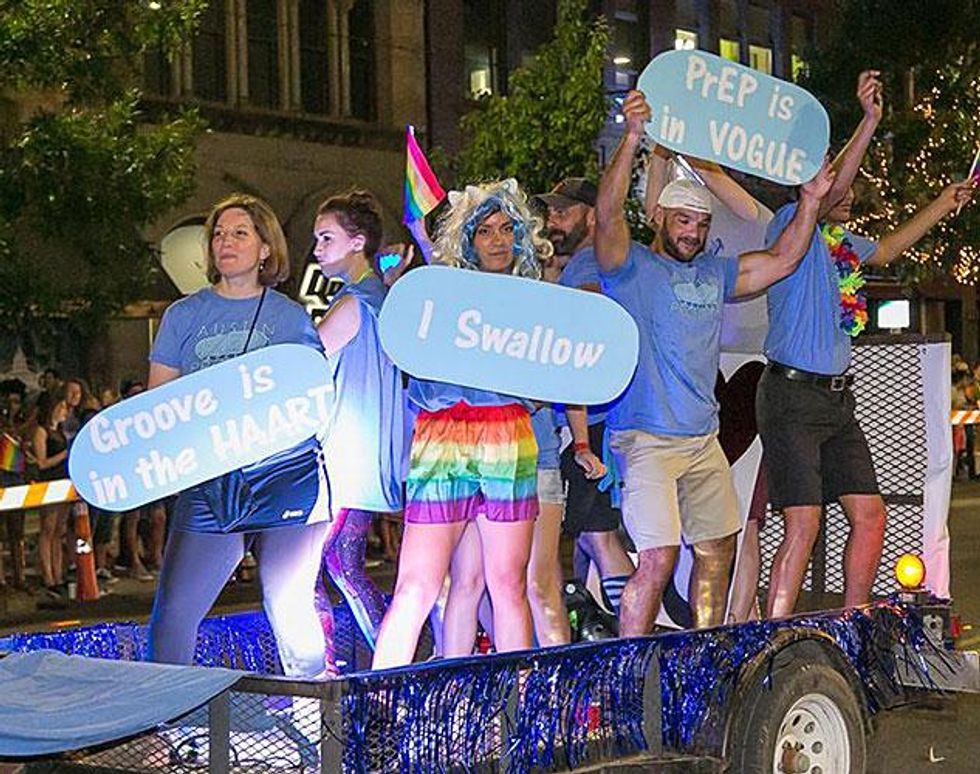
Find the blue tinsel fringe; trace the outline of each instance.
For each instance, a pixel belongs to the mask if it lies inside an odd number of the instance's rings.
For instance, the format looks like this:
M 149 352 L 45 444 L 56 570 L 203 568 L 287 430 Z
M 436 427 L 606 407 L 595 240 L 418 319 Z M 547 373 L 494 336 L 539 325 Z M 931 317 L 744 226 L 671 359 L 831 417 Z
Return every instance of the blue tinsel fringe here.
M 865 687 L 871 711 L 901 690 L 896 677 L 899 660 L 928 684 L 936 661 L 925 657 L 943 653 L 926 635 L 918 608 L 888 600 L 864 609 L 829 612 L 718 628 L 709 632 L 679 632 L 655 637 L 595 642 L 524 653 L 450 660 L 380 673 L 357 673 L 346 676 L 341 710 L 345 744 L 344 768 L 352 773 L 388 769 L 410 772 L 432 772 L 454 767 L 472 768 L 485 764 L 500 770 L 522 772 L 537 768 L 573 767 L 586 763 L 593 749 L 624 756 L 646 749 L 643 712 L 644 683 L 654 657 L 660 672 L 662 742 L 668 750 L 689 751 L 735 691 L 742 666 L 767 650 L 781 630 L 810 631 L 835 642 Z M 200 665 L 232 667 L 265 674 L 280 672 L 271 630 L 263 613 L 247 613 L 206 620 L 200 627 L 196 660 Z M 60 632 L 19 634 L 0 639 L 0 651 L 30 651 L 46 648 L 78 655 L 133 660 L 145 657 L 146 627 L 130 623 L 108 623 Z M 342 611 L 338 635 L 357 628 Z

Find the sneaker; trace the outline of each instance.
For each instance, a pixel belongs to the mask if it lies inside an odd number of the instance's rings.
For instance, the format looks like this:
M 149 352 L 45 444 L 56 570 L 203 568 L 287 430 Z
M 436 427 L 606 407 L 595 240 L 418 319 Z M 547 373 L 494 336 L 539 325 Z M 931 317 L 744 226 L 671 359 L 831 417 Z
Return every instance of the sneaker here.
M 156 576 L 144 569 L 139 571 L 130 571 L 129 576 L 131 578 L 143 582 L 150 582 L 155 580 Z
M 44 586 L 42 593 L 48 598 L 57 601 L 64 601 L 67 597 L 67 588 L 63 585 L 56 585 L 54 586 Z
M 96 570 L 96 578 L 104 584 L 109 585 L 117 583 L 118 579 L 106 568 L 100 568 Z

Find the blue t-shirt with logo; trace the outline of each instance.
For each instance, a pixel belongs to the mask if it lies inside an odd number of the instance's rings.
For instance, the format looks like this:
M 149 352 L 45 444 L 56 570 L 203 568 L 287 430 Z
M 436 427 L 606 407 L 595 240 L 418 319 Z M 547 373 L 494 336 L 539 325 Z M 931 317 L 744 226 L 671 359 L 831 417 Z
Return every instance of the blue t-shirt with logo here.
M 763 352 L 770 361 L 815 373 L 830 375 L 842 374 L 850 365 L 851 337 L 840 328 L 840 295 L 838 287 L 838 273 L 825 240 L 817 226 L 804 257 L 795 271 L 769 288 L 767 292 L 769 327 Z M 786 205 L 777 212 L 767 229 L 767 245 L 774 243 L 796 213 L 796 203 Z M 846 237 L 862 264 L 875 254 L 877 243 L 846 231 Z
M 420 409 L 429 412 L 434 412 L 449 408 L 463 401 L 471 406 L 488 407 L 496 407 L 518 404 L 531 410 L 531 403 L 523 399 L 486 390 L 448 383 L 411 377 L 409 381 L 408 398 Z
M 600 287 L 599 266 L 592 246 L 587 246 L 575 251 L 559 277 L 558 284 L 570 288 L 581 289 L 589 286 Z M 587 410 L 587 422 L 591 426 L 604 421 L 612 403 L 589 406 Z M 567 424 L 563 405 L 559 409 L 558 421 L 562 426 Z
M 600 272 L 603 292 L 624 307 L 635 320 L 639 331 L 639 354 L 636 372 L 623 395 L 607 416 L 607 427 L 613 430 L 634 429 L 656 434 L 683 436 L 705 435 L 718 430 L 718 407 L 714 391 L 720 359 L 720 334 L 723 302 L 733 295 L 738 273 L 738 259 L 702 253 L 688 263 L 661 255 L 640 244 L 632 242 L 624 265 L 611 273 Z
M 307 312 L 299 304 L 273 289 L 267 289 L 258 318 L 254 319 L 261 296 L 241 299 L 223 297 L 212 287 L 206 287 L 171 304 L 164 313 L 149 359 L 180 371 L 181 375 L 186 375 L 244 353 L 247 342 L 249 352 L 272 344 L 295 343 L 307 345 L 322 351 L 320 340 Z
M 538 448 L 538 469 L 555 469 L 559 467 L 561 439 L 554 409 L 549 405 L 544 405 L 534 409 L 531 415 L 531 422 Z
M 576 250 L 563 270 L 558 282 L 562 286 L 574 288 L 582 288 L 586 286 L 600 286 L 599 268 L 592 245 Z
M 207 287 L 171 304 L 165 312 L 150 354 L 150 361 L 174 368 L 186 375 L 242 354 L 246 347 L 249 352 L 273 344 L 294 343 L 309 346 L 323 352 L 321 342 L 309 316 L 302 306 L 275 290 L 267 289 L 259 310 L 260 296 L 238 299 L 222 297 L 213 287 Z M 220 528 L 202 493 L 206 484 L 187 489 L 178 496 L 171 527 L 176 530 L 205 533 L 218 533 Z M 248 466 L 244 470 L 257 470 L 306 451 L 301 444 Z

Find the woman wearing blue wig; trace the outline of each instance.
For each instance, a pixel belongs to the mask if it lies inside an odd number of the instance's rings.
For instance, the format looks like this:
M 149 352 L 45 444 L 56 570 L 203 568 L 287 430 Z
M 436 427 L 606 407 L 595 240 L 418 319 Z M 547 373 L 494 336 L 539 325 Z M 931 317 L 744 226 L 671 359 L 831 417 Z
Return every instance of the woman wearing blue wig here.
M 536 493 L 537 448 L 526 401 L 484 390 L 412 378 L 408 397 L 420 408 L 411 447 L 411 459 L 406 489 L 405 528 L 394 596 L 381 627 L 374 658 L 375 669 L 407 664 L 413 658 L 421 628 L 441 589 L 455 549 L 468 525 L 474 522 L 480 538 L 486 584 L 492 602 L 497 651 L 519 650 L 533 646 L 532 623 L 527 597 L 526 574 L 538 505 Z M 450 207 L 441 221 L 435 246 L 435 262 L 472 270 L 540 278 L 539 258 L 550 255 L 551 245 L 541 234 L 542 222 L 529 211 L 526 198 L 513 179 L 449 192 Z

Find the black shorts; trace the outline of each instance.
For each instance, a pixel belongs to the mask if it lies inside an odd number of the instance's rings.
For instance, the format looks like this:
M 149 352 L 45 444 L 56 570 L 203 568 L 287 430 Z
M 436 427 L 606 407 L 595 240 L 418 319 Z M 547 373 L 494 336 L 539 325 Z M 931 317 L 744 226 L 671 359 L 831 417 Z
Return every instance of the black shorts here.
M 612 506 L 609 491 L 599 491 L 597 480 L 588 479 L 582 469 L 575 461 L 574 445 L 569 445 L 562 453 L 560 465 L 562 478 L 566 485 L 566 502 L 563 530 L 567 535 L 575 537 L 584 532 L 613 532 L 619 527 L 621 516 L 620 511 Z M 601 422 L 589 427 L 589 439 L 592 450 L 601 456 L 605 424 Z
M 756 412 L 764 451 L 770 502 L 774 509 L 796 506 L 826 504 L 848 494 L 880 494 L 867 440 L 854 415 L 855 400 L 849 387 L 839 391 L 809 383 L 789 380 L 767 368 L 760 381 L 756 398 Z

